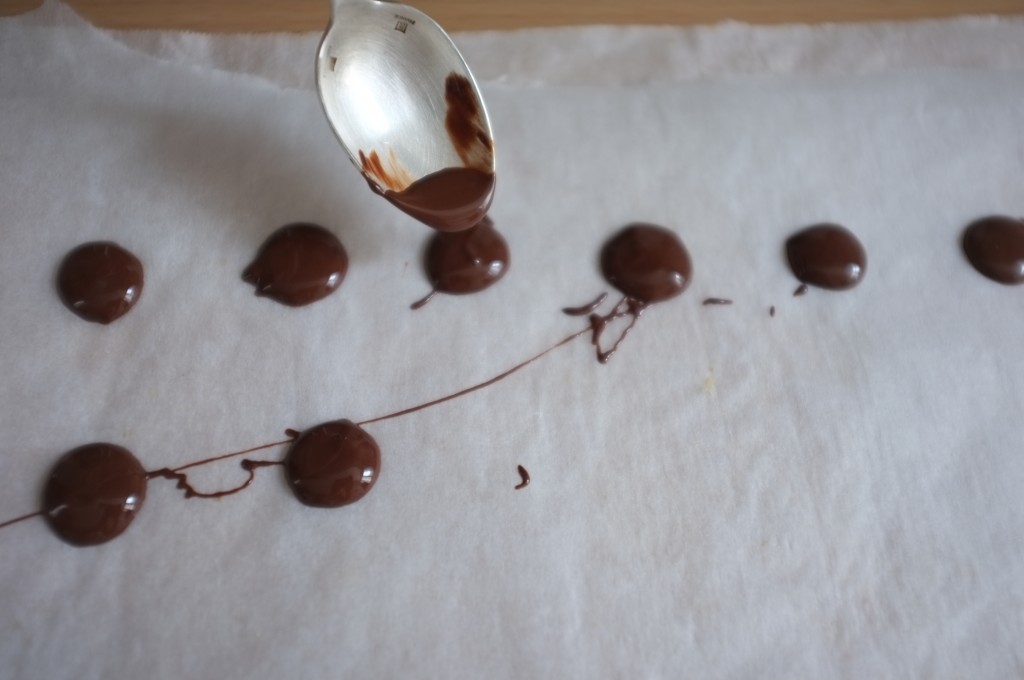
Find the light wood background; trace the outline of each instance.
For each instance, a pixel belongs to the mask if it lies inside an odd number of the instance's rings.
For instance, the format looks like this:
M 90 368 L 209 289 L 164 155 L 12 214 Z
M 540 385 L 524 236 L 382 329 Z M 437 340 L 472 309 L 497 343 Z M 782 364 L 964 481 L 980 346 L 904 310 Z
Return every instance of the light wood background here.
M 1024 0 L 406 0 L 438 21 L 447 30 L 507 29 L 520 27 L 609 23 L 658 24 L 689 24 L 712 23 L 729 19 L 758 23 L 896 20 L 974 14 L 1024 14 Z M 97 25 L 114 28 L 184 29 L 211 32 L 257 31 L 310 31 L 323 29 L 329 16 L 329 0 L 67 0 L 81 14 Z M 0 15 L 10 15 L 36 7 L 41 0 L 0 0 Z

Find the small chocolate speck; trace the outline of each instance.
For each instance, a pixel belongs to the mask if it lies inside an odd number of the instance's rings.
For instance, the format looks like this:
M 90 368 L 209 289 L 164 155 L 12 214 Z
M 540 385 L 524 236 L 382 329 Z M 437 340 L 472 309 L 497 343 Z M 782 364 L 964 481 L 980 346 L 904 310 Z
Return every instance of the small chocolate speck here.
M 529 485 L 530 481 L 530 476 L 528 472 L 522 465 L 518 465 L 517 469 L 519 476 L 520 474 L 521 482 L 513 488 L 517 490 L 521 489 Z

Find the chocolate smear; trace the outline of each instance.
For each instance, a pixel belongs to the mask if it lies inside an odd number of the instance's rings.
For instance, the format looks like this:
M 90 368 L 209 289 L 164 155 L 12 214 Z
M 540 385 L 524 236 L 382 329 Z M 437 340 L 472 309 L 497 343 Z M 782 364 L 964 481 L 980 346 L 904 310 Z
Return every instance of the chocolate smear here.
M 438 231 L 449 232 L 469 229 L 477 224 L 486 216 L 493 199 L 495 185 L 493 143 L 487 132 L 482 108 L 469 78 L 452 71 L 445 79 L 445 128 L 463 167 L 446 167 L 413 181 L 409 173 L 392 152 L 384 164 L 375 150 L 359 153 L 361 169 L 371 188 L 401 210 Z

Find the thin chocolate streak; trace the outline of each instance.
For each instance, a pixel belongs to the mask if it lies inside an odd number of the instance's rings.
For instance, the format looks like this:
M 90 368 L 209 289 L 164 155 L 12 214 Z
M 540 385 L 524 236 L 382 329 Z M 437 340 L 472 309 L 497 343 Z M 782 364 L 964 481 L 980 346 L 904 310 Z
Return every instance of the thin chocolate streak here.
M 466 395 L 489 386 L 511 375 L 544 356 L 577 338 L 590 332 L 590 327 L 568 336 L 552 346 L 496 376 L 483 382 L 438 399 L 383 416 L 357 422 L 356 425 L 361 427 L 366 425 L 391 419 L 413 413 Z
M 522 465 L 517 465 L 517 471 L 521 478 L 521 482 L 513 488 L 517 490 L 521 489 L 529 485 L 530 481 L 530 476 L 528 472 Z
M 716 305 L 729 305 L 733 304 L 733 301 L 729 299 L 719 298 L 707 298 L 701 303 L 705 306 Z
M 146 473 L 148 478 L 158 477 L 175 480 L 177 488 L 183 490 L 186 498 L 203 498 L 207 499 L 218 498 L 234 494 L 248 488 L 254 479 L 255 475 L 255 469 L 265 467 L 283 465 L 285 461 L 260 461 L 245 459 L 240 464 L 242 468 L 248 472 L 248 477 L 244 483 L 234 488 L 215 492 L 200 492 L 188 482 L 188 478 L 186 474 L 165 468 Z
M 294 430 L 290 429 L 285 432 L 290 438 L 283 440 L 261 445 L 244 450 L 212 457 L 171 469 L 165 468 L 155 472 L 148 472 L 147 475 L 153 475 L 160 471 L 167 470 L 173 473 L 178 473 L 185 470 L 223 460 L 290 443 L 301 434 Z
M 808 284 L 804 283 L 797 287 L 793 294 L 794 297 L 802 296 L 806 294 L 808 290 Z
M 410 305 L 410 310 L 417 310 L 425 306 L 436 294 L 438 290 L 434 289 L 424 297 Z
M 5 521 L 0 524 L 0 530 L 7 527 L 38 516 L 42 516 L 43 512 L 41 511 L 37 511 L 32 513 L 31 513 Z
M 606 299 L 608 295 L 608 292 L 603 292 L 590 303 L 576 307 L 567 307 L 562 309 L 563 313 L 570 316 L 585 316 L 593 313 Z
M 633 327 L 648 305 L 636 299 L 627 296 L 622 299 L 609 314 L 603 316 L 591 313 L 589 320 L 591 325 L 590 330 L 592 334 L 591 341 L 596 350 L 596 356 L 599 363 L 605 364 L 610 360 Z M 622 332 L 612 347 L 606 351 L 601 351 L 600 340 L 604 330 L 609 322 L 628 315 L 632 317 L 628 325 Z
M 774 317 L 776 312 L 776 310 L 775 306 L 771 306 L 769 310 L 770 317 Z

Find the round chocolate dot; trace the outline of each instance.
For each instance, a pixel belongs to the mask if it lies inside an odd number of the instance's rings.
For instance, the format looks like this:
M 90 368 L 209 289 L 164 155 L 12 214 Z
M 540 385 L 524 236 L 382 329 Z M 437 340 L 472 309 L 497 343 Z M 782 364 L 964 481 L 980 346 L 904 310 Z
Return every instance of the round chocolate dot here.
M 286 477 L 296 497 L 305 505 L 330 508 L 343 506 L 358 501 L 370 491 L 378 478 L 380 467 L 380 450 L 374 439 L 360 427 L 348 420 L 338 420 L 320 424 L 304 431 L 292 445 L 285 459 Z
M 125 531 L 141 508 L 146 497 L 147 473 L 132 453 L 123 447 L 107 443 L 94 443 L 73 449 L 61 457 L 52 470 L 44 491 L 43 511 L 51 527 L 60 538 L 75 546 L 88 546 L 102 544 L 115 538 Z
M 466 230 L 451 232 L 439 232 L 433 235 L 428 244 L 425 259 L 427 274 L 436 291 L 452 294 L 467 294 L 482 291 L 500 279 L 509 267 L 509 251 L 506 241 L 496 229 L 489 218 L 484 218 L 479 224 Z
M 307 305 L 326 297 L 337 289 L 344 280 L 348 266 L 347 252 L 334 234 L 318 225 L 299 223 L 282 227 L 269 236 L 261 246 L 254 261 L 245 268 L 242 279 L 256 287 L 256 295 L 267 297 L 286 305 L 295 307 Z
M 607 281 L 628 296 L 644 303 L 657 303 L 674 297 L 685 291 L 692 278 L 692 266 L 689 254 L 680 239 L 671 230 L 651 224 L 635 223 L 627 226 L 612 237 L 603 247 L 600 258 L 601 270 Z
M 962 246 L 967 259 L 978 272 L 990 279 L 1006 285 L 1016 285 L 1024 283 L 1024 220 L 1003 216 L 990 216 L 975 221 L 965 229 L 962 240 Z
M 809 285 L 832 290 L 842 290 L 854 287 L 862 280 L 866 272 L 866 254 L 858 239 L 847 229 L 837 224 L 820 224 L 801 230 L 786 241 L 786 252 L 791 269 L 798 280 Z
M 142 264 L 135 255 L 112 242 L 90 242 L 76 247 L 66 255 L 59 268 L 57 285 L 60 298 L 69 309 L 83 319 L 107 325 L 125 314 L 136 304 L 141 295 L 144 281 Z

